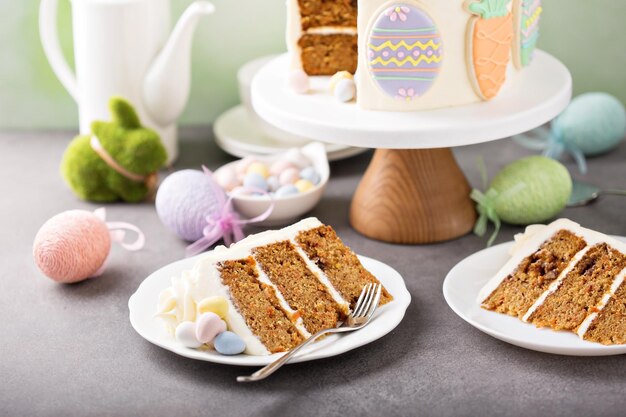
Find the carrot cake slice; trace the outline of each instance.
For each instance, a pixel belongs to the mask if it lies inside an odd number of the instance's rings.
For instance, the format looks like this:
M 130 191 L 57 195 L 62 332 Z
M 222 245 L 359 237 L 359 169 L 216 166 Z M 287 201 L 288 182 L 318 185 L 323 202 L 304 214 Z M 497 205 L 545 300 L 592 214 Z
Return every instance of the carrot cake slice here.
M 303 69 L 308 75 L 332 75 L 339 71 L 356 72 L 358 58 L 357 51 L 357 0 L 287 0 L 287 45 L 293 60 L 292 67 Z
M 242 338 L 246 345 L 246 354 L 263 355 L 290 350 L 321 329 L 335 327 L 349 315 L 362 289 L 366 284 L 379 282 L 360 262 L 354 252 L 344 245 L 331 227 L 324 225 L 315 218 L 308 218 L 284 229 L 252 235 L 228 247 L 219 247 L 199 260 L 192 270 L 172 279 L 172 286 L 164 290 L 159 297 L 158 316 L 165 320 L 171 332 L 183 321 L 195 321 L 198 314 L 198 307 L 207 297 L 217 296 L 224 297 L 228 304 L 228 313 L 225 319 L 228 328 Z M 394 298 L 383 288 L 380 304 L 388 303 Z
M 525 234 L 516 237 L 517 243 L 512 250 L 512 257 L 504 266 L 483 288 L 478 297 L 482 307 L 486 309 L 515 316 L 538 327 L 547 327 L 557 330 L 568 330 L 576 332 L 583 339 L 608 344 L 626 343 L 626 313 L 624 276 L 626 272 L 626 244 L 601 233 L 585 228 L 567 219 L 560 219 L 546 226 L 538 225 L 529 226 Z

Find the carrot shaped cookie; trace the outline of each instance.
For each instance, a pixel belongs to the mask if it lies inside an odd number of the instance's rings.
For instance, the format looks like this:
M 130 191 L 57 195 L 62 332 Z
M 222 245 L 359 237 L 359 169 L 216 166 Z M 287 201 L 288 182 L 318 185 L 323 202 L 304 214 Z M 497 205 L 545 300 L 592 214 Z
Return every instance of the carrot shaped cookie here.
M 509 9 L 510 0 L 471 0 L 466 3 L 466 9 L 473 15 L 469 22 L 467 37 L 468 41 L 467 58 L 470 78 L 476 94 L 484 100 L 489 100 L 496 96 L 505 81 L 507 66 L 510 60 L 513 31 L 512 15 Z

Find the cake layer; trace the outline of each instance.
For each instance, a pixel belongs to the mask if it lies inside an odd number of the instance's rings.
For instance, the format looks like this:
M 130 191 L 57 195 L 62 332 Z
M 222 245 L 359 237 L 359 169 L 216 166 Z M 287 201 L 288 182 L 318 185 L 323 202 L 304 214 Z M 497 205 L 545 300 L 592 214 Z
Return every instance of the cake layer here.
M 336 327 L 339 321 L 346 319 L 341 306 L 334 301 L 328 290 L 307 267 L 305 262 L 300 256 L 291 242 L 287 241 L 282 241 L 272 244 L 258 247 L 253 249 L 254 257 L 262 270 L 277 288 L 290 306 L 299 313 L 305 326 L 309 333 L 313 334 L 323 329 Z
M 593 314 L 589 318 L 589 323 L 585 328 L 580 330 L 579 334 L 583 339 L 608 345 L 615 344 L 622 344 L 626 343 L 626 281 L 623 276 L 626 271 L 623 271 L 619 285 L 615 291 L 608 299 L 600 311 Z
M 279 230 L 268 231 L 249 236 L 227 248 L 220 246 L 202 258 L 191 271 L 185 271 L 180 278 L 172 278 L 172 286 L 160 293 L 156 315 L 164 319 L 169 330 L 174 334 L 176 326 L 185 321 L 195 321 L 197 317 L 197 306 L 209 297 L 220 296 L 228 305 L 228 311 L 224 319 L 229 330 L 240 336 L 246 345 L 245 354 L 262 355 L 289 350 L 322 329 L 335 327 L 349 315 L 351 305 L 367 283 L 378 282 L 360 263 L 352 251 L 343 245 L 332 229 L 314 218 L 309 218 Z M 319 259 L 311 259 L 296 241 L 299 234 L 310 230 L 325 230 L 307 243 L 320 247 L 319 255 L 326 261 L 345 266 L 328 269 L 329 275 L 318 266 Z M 382 303 L 388 302 L 392 298 L 384 289 Z M 344 299 L 344 293 L 351 301 Z
M 297 0 L 302 30 L 305 31 L 311 28 L 329 26 L 352 27 L 356 27 L 357 21 L 357 0 Z
M 558 284 L 533 311 L 529 311 L 525 319 L 539 327 L 550 327 L 557 330 L 574 330 L 579 326 L 590 312 L 590 306 L 596 306 L 611 286 L 615 278 L 626 265 L 626 256 L 610 247 L 605 243 L 601 243 L 588 248 L 580 259 Z
M 250 257 L 246 259 L 225 261 L 217 264 L 217 269 L 223 283 L 228 286 L 231 298 L 236 308 L 244 318 L 248 326 L 271 353 L 281 352 L 289 350 L 296 346 L 304 340 L 302 336 L 285 312 L 281 309 L 279 301 L 273 289 L 269 287 L 265 287 L 259 282 L 256 270 L 256 262 Z
M 525 233 L 515 236 L 516 244 L 510 249 L 511 258 L 481 290 L 478 299 L 484 308 L 516 316 L 539 327 L 549 327 L 555 330 L 570 330 L 576 332 L 582 339 L 607 344 L 626 343 L 626 244 L 607 235 L 585 228 L 567 219 L 559 219 L 548 225 L 534 225 L 527 227 Z
M 340 293 L 344 299 L 350 303 L 350 308 L 354 308 L 356 302 L 364 286 L 370 283 L 378 283 L 380 282 L 367 270 L 362 265 L 353 251 L 346 247 L 333 229 L 328 226 L 322 226 L 300 232 L 296 237 L 296 242 L 306 254 L 328 278 L 332 284 Z M 380 304 L 385 304 L 394 298 L 383 288 Z
M 304 33 L 297 42 L 299 49 L 302 68 L 308 75 L 333 75 L 339 71 L 348 71 L 353 74 L 356 71 L 357 63 L 357 38 L 355 34 L 337 33 L 333 34 L 309 33 Z
M 586 246 L 585 240 L 568 230 L 559 230 L 550 237 L 534 252 L 523 259 L 514 271 L 506 276 L 499 284 L 482 302 L 483 308 L 522 318 L 527 311 L 558 277 L 575 255 Z

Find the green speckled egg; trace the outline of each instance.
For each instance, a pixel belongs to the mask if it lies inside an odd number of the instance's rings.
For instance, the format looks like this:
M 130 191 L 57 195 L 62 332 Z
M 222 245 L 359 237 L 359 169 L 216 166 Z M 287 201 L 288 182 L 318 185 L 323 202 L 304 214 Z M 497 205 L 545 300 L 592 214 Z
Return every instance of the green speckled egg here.
M 566 205 L 572 191 L 572 181 L 568 171 L 561 163 L 543 156 L 531 156 L 514 162 L 508 165 L 495 176 L 489 188 L 496 190 L 498 195 L 494 202 L 494 208 L 499 218 L 506 223 L 522 225 L 544 222 L 556 216 Z

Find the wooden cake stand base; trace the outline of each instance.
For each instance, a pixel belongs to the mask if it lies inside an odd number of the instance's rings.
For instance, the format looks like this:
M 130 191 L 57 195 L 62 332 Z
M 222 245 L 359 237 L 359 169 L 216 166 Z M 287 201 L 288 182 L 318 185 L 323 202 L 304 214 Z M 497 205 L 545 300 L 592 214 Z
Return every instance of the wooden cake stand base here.
M 370 238 L 394 243 L 417 244 L 444 241 L 464 235 L 472 229 L 476 218 L 474 204 L 469 197 L 470 189 L 468 182 L 454 158 L 451 149 L 447 148 L 413 150 L 379 149 L 375 151 L 374 156 L 359 185 L 353 198 L 350 213 L 351 224 L 357 231 Z

